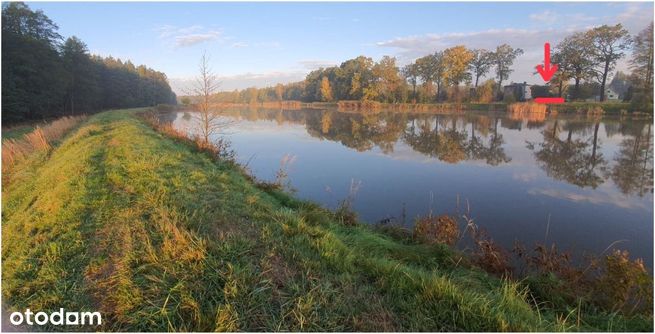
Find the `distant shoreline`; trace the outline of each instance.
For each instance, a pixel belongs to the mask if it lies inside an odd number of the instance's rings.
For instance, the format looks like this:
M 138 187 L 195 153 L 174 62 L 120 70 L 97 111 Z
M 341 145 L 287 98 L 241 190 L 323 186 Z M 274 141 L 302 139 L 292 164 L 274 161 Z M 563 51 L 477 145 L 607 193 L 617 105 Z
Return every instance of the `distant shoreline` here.
M 249 103 L 215 103 L 211 105 L 216 109 L 235 108 L 273 108 L 296 109 L 325 109 L 332 108 L 342 111 L 360 112 L 377 111 L 422 112 L 432 113 L 476 111 L 505 112 L 512 103 L 499 102 L 485 103 L 466 102 L 462 103 L 384 103 L 373 101 L 349 101 L 327 102 L 307 102 L 282 100 L 284 101 L 276 101 Z M 548 113 L 564 113 L 568 114 L 575 113 L 591 114 L 652 116 L 652 113 L 643 112 L 639 110 L 632 111 L 630 103 L 626 102 L 567 102 L 555 105 L 549 105 L 547 109 Z M 527 102 L 516 102 L 520 104 L 536 105 L 536 103 L 529 101 Z M 193 103 L 188 106 L 193 107 Z

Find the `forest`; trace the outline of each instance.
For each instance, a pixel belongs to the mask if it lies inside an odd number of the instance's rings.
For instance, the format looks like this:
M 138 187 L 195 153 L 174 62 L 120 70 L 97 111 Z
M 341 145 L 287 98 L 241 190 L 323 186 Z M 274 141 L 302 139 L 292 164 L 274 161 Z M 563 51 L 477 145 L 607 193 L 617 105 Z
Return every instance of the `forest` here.
M 75 115 L 108 109 L 149 106 L 164 103 L 175 103 L 176 97 L 169 85 L 165 74 L 142 65 L 137 66 L 128 60 L 92 55 L 83 41 L 73 36 L 65 40 L 58 32 L 58 26 L 41 11 L 34 11 L 21 1 L 2 4 L 2 121 L 4 125 L 33 120 L 48 119 L 65 115 Z
M 525 52 L 521 49 L 503 43 L 494 50 L 470 49 L 463 45 L 456 46 L 421 57 L 402 67 L 398 66 L 396 57 L 384 56 L 377 63 L 371 57 L 361 56 L 346 61 L 337 66 L 317 69 L 309 73 L 304 81 L 263 88 L 253 88 L 218 93 L 215 97 L 218 102 L 237 103 L 256 103 L 286 100 L 295 100 L 307 102 L 327 102 L 349 100 L 366 100 L 390 103 L 470 102 L 487 103 L 497 101 L 514 102 L 515 96 L 503 93 L 503 85 L 507 84 L 515 60 Z M 653 23 L 634 37 L 620 24 L 612 26 L 605 25 L 569 35 L 554 47 L 552 56 L 553 62 L 559 65 L 559 70 L 547 85 L 531 87 L 533 96 L 551 96 L 566 97 L 568 101 L 578 101 L 592 99 L 606 101 L 606 87 L 621 91 L 620 99 L 647 110 L 652 110 L 653 92 Z M 619 60 L 628 57 L 630 73 L 615 71 Z M 184 98 L 183 102 L 190 103 L 192 99 Z

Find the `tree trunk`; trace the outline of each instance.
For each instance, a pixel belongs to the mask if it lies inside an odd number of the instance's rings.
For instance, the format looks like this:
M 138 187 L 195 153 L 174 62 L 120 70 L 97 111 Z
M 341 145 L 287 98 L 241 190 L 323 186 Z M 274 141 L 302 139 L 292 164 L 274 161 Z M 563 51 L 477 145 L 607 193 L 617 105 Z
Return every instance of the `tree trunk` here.
M 597 144 L 599 125 L 601 124 L 598 122 L 596 122 L 594 132 L 593 142 L 592 157 L 591 155 L 592 168 L 592 170 L 595 165 L 596 161 L 596 159 Z
M 553 132 L 552 135 L 554 139 L 557 135 L 558 125 L 558 120 L 555 120 L 553 128 Z
M 414 80 L 413 85 L 413 98 L 415 104 L 417 99 L 416 84 L 416 80 Z
M 601 102 L 605 101 L 605 87 L 610 64 L 609 60 L 606 60 L 604 70 L 602 78 L 600 96 L 600 100 Z

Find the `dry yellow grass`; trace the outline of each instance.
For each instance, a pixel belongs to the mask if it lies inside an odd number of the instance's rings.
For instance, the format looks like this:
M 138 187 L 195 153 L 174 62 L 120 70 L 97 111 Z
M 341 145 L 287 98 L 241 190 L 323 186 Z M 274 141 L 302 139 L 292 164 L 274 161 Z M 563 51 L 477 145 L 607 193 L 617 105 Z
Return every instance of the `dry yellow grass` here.
M 33 131 L 26 134 L 22 137 L 17 139 L 8 139 L 2 142 L 2 169 L 3 173 L 9 171 L 15 164 L 28 156 L 33 152 L 50 149 L 53 142 L 60 139 L 72 128 L 86 118 L 86 114 L 79 116 L 67 116 L 63 117 L 43 126 L 37 126 Z
M 507 110 L 508 114 L 511 119 L 526 119 L 530 121 L 543 121 L 545 118 L 548 111 L 548 106 L 544 104 L 541 104 L 529 102 L 519 102 L 508 105 Z

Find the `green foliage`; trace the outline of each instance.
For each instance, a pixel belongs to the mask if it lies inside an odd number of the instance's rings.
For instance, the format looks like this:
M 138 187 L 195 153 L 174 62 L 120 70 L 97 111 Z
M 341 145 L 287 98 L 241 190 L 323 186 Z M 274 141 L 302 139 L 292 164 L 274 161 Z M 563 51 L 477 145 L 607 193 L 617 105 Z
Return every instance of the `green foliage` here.
M 502 82 L 508 79 L 510 74 L 514 71 L 511 68 L 515 59 L 519 56 L 523 54 L 523 50 L 519 48 L 513 48 L 507 44 L 503 44 L 498 46 L 491 56 L 492 62 L 495 69 L 496 77 L 498 85 L 498 90 L 502 89 Z
M 614 26 L 605 25 L 588 30 L 586 35 L 591 45 L 591 56 L 594 62 L 594 73 L 600 85 L 600 101 L 605 101 L 605 90 L 608 77 L 610 73 L 614 68 L 617 61 L 623 57 L 625 53 L 630 47 L 632 42 L 629 33 L 620 23 Z
M 90 56 L 84 43 L 74 36 L 62 43 L 62 38 L 57 32 L 58 27 L 41 11 L 33 11 L 22 2 L 10 2 L 2 4 L 2 120 L 4 124 L 84 113 L 107 109 L 154 105 L 158 103 L 175 103 L 175 96 L 168 85 L 166 75 L 143 66 L 135 67 L 130 61 L 124 62 L 118 59 Z

